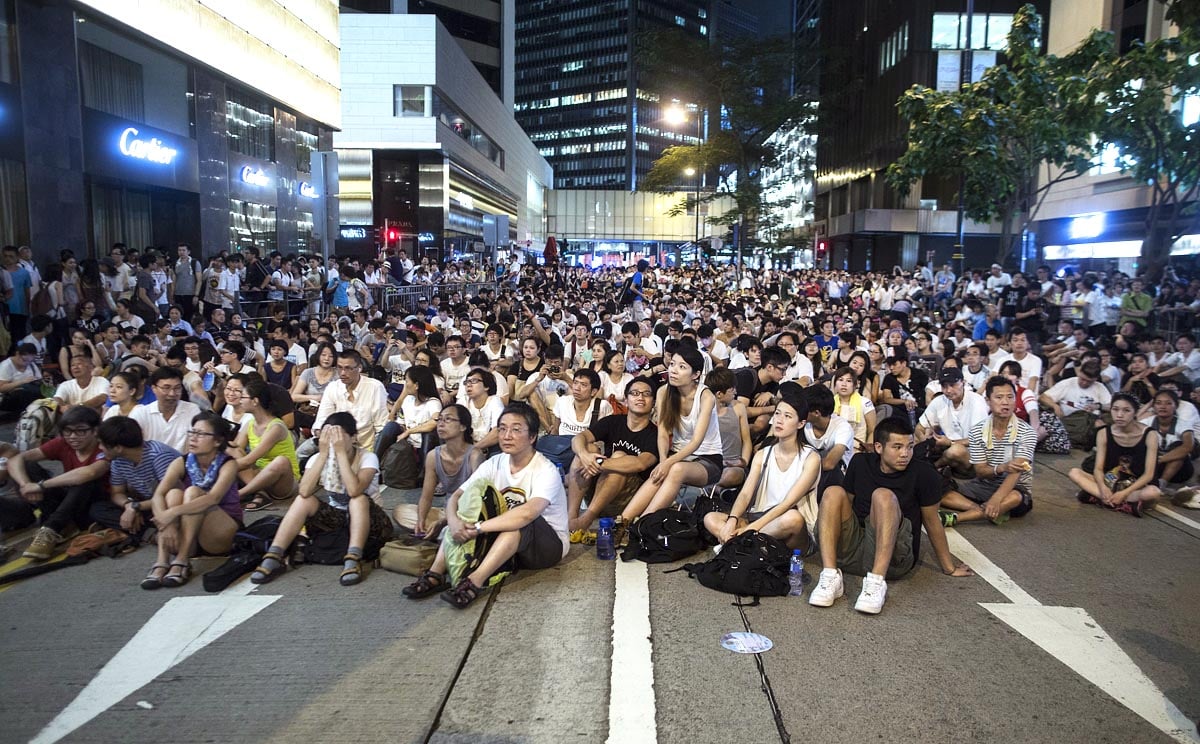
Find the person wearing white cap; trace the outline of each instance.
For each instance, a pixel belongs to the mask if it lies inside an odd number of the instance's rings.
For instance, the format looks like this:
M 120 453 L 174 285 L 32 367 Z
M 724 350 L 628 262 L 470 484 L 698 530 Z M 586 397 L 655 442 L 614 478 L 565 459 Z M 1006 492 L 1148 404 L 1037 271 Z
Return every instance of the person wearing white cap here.
M 997 263 L 991 265 L 991 271 L 986 282 L 986 287 L 988 291 L 993 297 L 997 297 L 1004 288 L 1012 284 L 1012 279 L 1011 275 L 1003 271 L 1003 267 Z

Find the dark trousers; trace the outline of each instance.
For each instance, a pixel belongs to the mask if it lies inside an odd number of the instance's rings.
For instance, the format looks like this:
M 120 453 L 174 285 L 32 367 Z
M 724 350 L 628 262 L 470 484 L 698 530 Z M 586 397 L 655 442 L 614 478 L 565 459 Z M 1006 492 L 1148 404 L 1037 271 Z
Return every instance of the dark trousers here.
M 94 500 L 90 505 L 88 512 L 88 523 L 97 523 L 102 527 L 123 531 L 120 521 L 125 508 L 116 504 L 106 494 Z M 142 512 L 143 526 L 141 531 L 135 536 L 140 537 L 151 525 L 149 512 Z
M 41 393 L 40 382 L 30 382 L 6 393 L 0 399 L 0 411 L 17 412 L 23 412 L 28 405 L 42 397 Z
M 59 488 L 49 488 L 44 491 L 41 505 L 42 515 L 42 525 L 62 534 L 67 527 L 73 524 L 80 529 L 85 529 L 91 524 L 90 511 L 92 505 L 97 499 L 111 501 L 103 489 L 105 482 L 102 478 L 78 485 Z
M 11 314 L 8 315 L 9 328 L 14 348 L 16 344 L 28 334 L 28 323 L 29 315 Z
M 196 299 L 194 295 L 190 294 L 180 294 L 175 296 L 175 304 L 180 307 L 182 314 L 182 319 L 190 323 L 194 315 L 196 308 Z

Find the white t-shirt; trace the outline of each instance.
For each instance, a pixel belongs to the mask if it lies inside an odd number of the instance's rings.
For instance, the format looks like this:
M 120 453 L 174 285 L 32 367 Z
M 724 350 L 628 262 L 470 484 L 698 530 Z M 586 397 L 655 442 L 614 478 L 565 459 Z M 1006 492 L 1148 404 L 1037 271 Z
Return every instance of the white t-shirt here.
M 784 381 L 796 381 L 804 378 L 813 379 L 813 368 L 811 360 L 802 354 L 797 354 L 789 366 L 784 376 Z
M 523 468 L 515 473 L 510 470 L 510 455 L 502 453 L 492 457 L 479 466 L 461 487 L 465 492 L 480 482 L 493 486 L 506 503 L 509 509 L 521 506 L 533 498 L 547 501 L 548 505 L 541 515 L 559 538 L 562 543 L 562 557 L 566 556 L 569 550 L 567 502 L 561 477 L 556 467 L 543 455 L 535 452 L 530 462 Z
M 590 401 L 582 420 L 576 416 L 574 396 L 563 396 L 558 399 L 553 408 L 553 413 L 559 420 L 560 424 L 558 434 L 572 436 L 581 433 L 589 428 L 592 422 L 592 413 L 595 409 L 595 403 Z M 599 410 L 596 416 L 597 420 L 613 414 L 612 408 L 608 400 L 600 399 L 599 404 Z
M 26 383 L 36 381 L 41 379 L 41 374 L 39 369 L 36 364 L 30 363 L 23 372 L 18 370 L 11 357 L 0 362 L 0 382 L 11 382 L 18 381 Z
M 74 379 L 66 380 L 58 386 L 53 397 L 58 398 L 68 405 L 78 405 L 97 396 L 107 395 L 109 388 L 109 380 L 98 375 L 93 377 L 88 386 L 81 389 L 78 382 Z
M 816 436 L 812 423 L 807 423 L 804 430 L 806 441 L 816 449 L 823 457 L 830 452 L 833 447 L 841 443 L 845 448 L 842 458 L 844 467 L 848 465 L 855 451 L 854 434 L 853 426 L 840 416 L 833 414 L 830 418 L 830 422 L 824 434 L 820 437 Z
M 965 389 L 961 404 L 956 409 L 945 394 L 934 398 L 922 415 L 919 422 L 927 431 L 938 428 L 951 440 L 962 440 L 967 438 L 973 426 L 987 418 L 990 412 L 988 405 L 983 396 Z
M 405 398 L 401 404 L 401 409 L 397 421 L 403 423 L 408 429 L 428 422 L 437 416 L 442 411 L 442 404 L 440 398 L 435 397 L 427 400 L 423 403 L 419 403 L 414 395 Z M 409 435 L 408 440 L 414 448 L 419 449 L 422 445 L 423 435 L 419 433 Z
M 1022 386 L 1029 387 L 1028 382 L 1031 377 L 1035 377 L 1040 380 L 1043 369 L 1043 362 L 1041 358 L 1034 354 L 1027 352 L 1025 358 L 1018 360 L 1015 356 L 1009 355 L 1008 360 L 1015 361 L 1020 365 L 1022 370 L 1021 381 Z M 998 369 L 999 365 L 993 363 L 992 367 Z
M 1086 389 L 1080 387 L 1078 377 L 1070 377 L 1059 382 L 1046 391 L 1046 395 L 1052 400 L 1060 405 L 1065 415 L 1087 410 L 1088 406 L 1099 404 L 1100 408 L 1107 410 L 1111 402 L 1111 394 L 1107 387 L 1101 383 L 1096 382 Z M 1100 413 L 1097 409 L 1094 413 Z
M 1184 375 L 1194 384 L 1200 380 L 1200 349 L 1192 349 L 1186 358 L 1181 352 L 1175 352 L 1168 354 L 1164 357 L 1163 362 L 1168 368 L 1172 368 L 1176 366 L 1185 366 Z
M 498 396 L 489 396 L 482 409 L 477 409 L 470 401 L 466 405 L 471 415 L 472 421 L 472 431 L 475 442 L 479 442 L 493 429 L 497 427 L 500 416 L 504 409 L 504 405 Z
M 158 407 L 158 402 L 135 406 L 130 415 L 141 427 L 144 439 L 163 443 L 182 453 L 187 451 L 187 432 L 191 427 L 192 419 L 202 411 L 196 404 L 182 400 L 177 403 L 176 409 L 169 421 L 164 418 Z
M 440 366 L 445 383 L 445 390 L 448 392 L 457 392 L 466 376 L 472 368 L 464 356 L 462 364 L 456 365 L 449 358 L 441 360 Z

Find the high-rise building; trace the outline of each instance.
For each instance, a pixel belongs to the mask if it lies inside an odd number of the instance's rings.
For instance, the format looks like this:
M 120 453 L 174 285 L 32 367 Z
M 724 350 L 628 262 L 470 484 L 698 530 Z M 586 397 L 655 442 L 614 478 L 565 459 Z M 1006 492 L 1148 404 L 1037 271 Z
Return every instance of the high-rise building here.
M 895 109 L 898 98 L 915 83 L 942 90 L 958 88 L 960 51 L 969 44 L 974 51 L 974 78 L 1005 48 L 1012 19 L 1025 0 L 975 0 L 969 41 L 963 2 L 956 0 L 914 0 L 910 2 L 825 0 L 820 10 L 819 26 L 824 59 L 821 75 L 821 124 L 817 146 L 815 228 L 828 239 L 831 265 L 858 270 L 899 265 L 911 267 L 918 261 L 948 262 L 957 241 L 957 180 L 932 174 L 915 184 L 907 197 L 902 198 L 886 183 L 884 172 L 906 149 L 907 124 Z M 966 265 L 988 265 L 995 254 L 1000 226 L 966 221 Z M 1034 7 L 1045 17 L 1049 15 L 1051 0 L 1034 0 Z
M 342 11 L 346 13 L 405 14 L 428 14 L 436 16 L 488 84 L 510 110 L 513 105 L 514 34 L 515 0 L 341 0 Z
M 710 37 L 708 0 L 516 0 L 517 75 L 514 94 L 517 119 L 555 170 L 555 189 L 634 189 L 666 147 L 699 142 L 705 138 L 706 117 L 693 103 L 681 100 L 669 90 L 650 90 L 639 82 L 635 60 L 635 35 L 643 30 L 677 27 L 701 40 Z M 673 105 L 687 112 L 682 118 L 669 115 Z

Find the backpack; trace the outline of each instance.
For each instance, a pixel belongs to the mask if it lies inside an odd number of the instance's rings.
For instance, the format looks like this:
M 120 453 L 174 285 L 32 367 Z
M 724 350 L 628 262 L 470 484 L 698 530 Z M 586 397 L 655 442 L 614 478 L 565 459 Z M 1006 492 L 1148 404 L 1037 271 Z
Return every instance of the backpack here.
M 632 290 L 633 279 L 631 275 L 630 277 L 626 278 L 618 293 L 618 304 L 623 307 L 632 304 L 635 298 L 635 294 Z
M 792 553 L 782 542 L 768 535 L 754 531 L 747 531 L 729 540 L 715 557 L 703 563 L 689 563 L 680 568 L 708 588 L 737 595 L 754 597 L 757 605 L 759 596 L 784 596 L 788 594 L 790 562 Z
M 50 314 L 53 309 L 53 301 L 48 284 L 43 284 L 36 292 L 33 296 L 30 303 L 30 316 L 45 315 Z
M 400 489 L 412 489 L 420 486 L 419 477 L 420 464 L 418 460 L 419 455 L 407 440 L 402 440 L 394 443 L 385 453 L 380 466 L 380 472 L 383 484 L 389 487 Z
M 690 556 L 704 549 L 704 542 L 694 514 L 673 509 L 663 509 L 642 517 L 630 526 L 628 532 L 628 544 L 620 556 L 624 562 L 637 559 L 647 563 L 660 563 L 673 562 Z
M 30 403 L 20 417 L 16 429 L 15 444 L 18 450 L 24 452 L 38 447 L 52 437 L 57 420 L 57 403 L 51 398 L 43 398 Z

